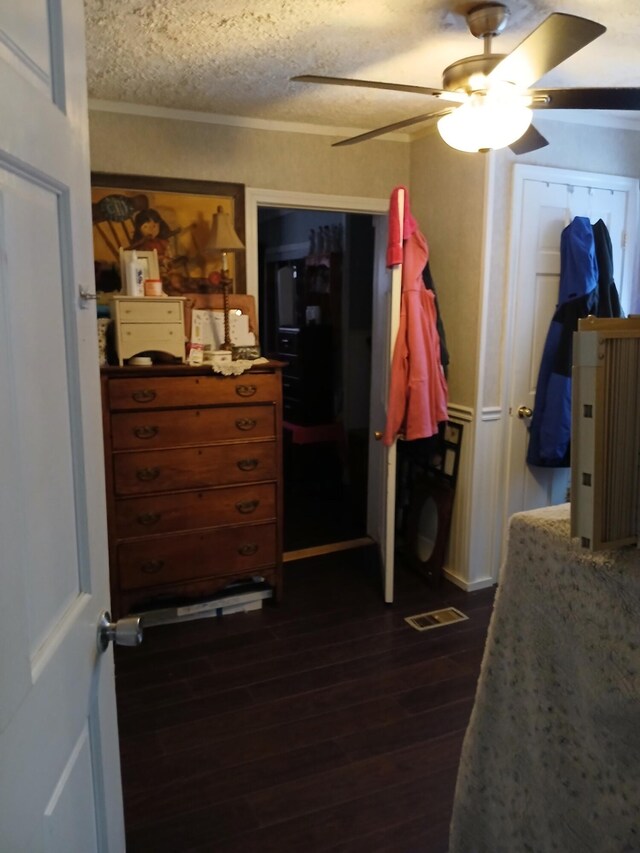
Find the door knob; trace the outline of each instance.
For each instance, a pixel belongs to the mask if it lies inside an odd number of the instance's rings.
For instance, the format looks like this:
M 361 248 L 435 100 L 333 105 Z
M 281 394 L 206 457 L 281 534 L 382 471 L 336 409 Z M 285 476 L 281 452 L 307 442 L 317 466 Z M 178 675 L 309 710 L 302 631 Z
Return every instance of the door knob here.
M 375 431 L 374 433 L 374 437 L 376 441 L 378 441 L 382 440 L 383 436 L 383 432 L 381 431 Z
M 525 405 L 523 405 L 518 408 L 517 412 L 519 419 L 531 418 L 533 413 L 532 409 Z
M 112 622 L 110 612 L 104 611 L 101 615 L 98 626 L 97 637 L 98 648 L 103 653 L 106 649 L 111 641 L 118 645 L 135 646 L 139 645 L 143 639 L 142 617 L 136 616 L 131 616 L 120 619 L 116 622 Z

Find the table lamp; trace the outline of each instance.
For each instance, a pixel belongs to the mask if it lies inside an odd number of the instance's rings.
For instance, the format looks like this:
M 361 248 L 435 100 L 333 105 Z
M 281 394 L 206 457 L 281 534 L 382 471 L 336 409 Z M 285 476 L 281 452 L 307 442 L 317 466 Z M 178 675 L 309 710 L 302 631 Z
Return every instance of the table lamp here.
M 224 342 L 220 349 L 232 350 L 229 322 L 229 293 L 233 282 L 228 273 L 228 262 L 227 253 L 245 249 L 244 245 L 236 233 L 231 218 L 230 214 L 224 212 L 223 208 L 219 205 L 212 217 L 211 233 L 205 249 L 208 254 L 221 253 L 222 257 L 221 274 L 221 284 L 223 292 L 224 334 Z

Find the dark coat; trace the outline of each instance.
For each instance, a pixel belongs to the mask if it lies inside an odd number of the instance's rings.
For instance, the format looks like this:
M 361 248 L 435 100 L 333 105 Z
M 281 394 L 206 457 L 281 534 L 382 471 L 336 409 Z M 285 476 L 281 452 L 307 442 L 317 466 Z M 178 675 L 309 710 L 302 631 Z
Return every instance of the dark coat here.
M 611 238 L 605 222 L 601 219 L 593 225 L 594 239 L 598 272 L 598 297 L 597 316 L 618 318 L 623 315 L 616 286 L 614 281 L 613 266 L 613 254 Z
M 613 259 L 611 238 L 605 224 L 601 219 L 592 227 L 588 218 L 576 217 L 563 231 L 561 237 L 561 263 L 559 304 L 553 317 L 545 344 L 536 391 L 535 406 L 531 424 L 527 462 L 531 465 L 546 467 L 570 467 L 571 411 L 571 380 L 573 335 L 578 326 L 578 320 L 590 314 L 600 317 L 622 317 L 619 298 L 613 275 Z
M 593 228 L 587 217 L 576 217 L 563 231 L 561 237 L 561 260 L 559 302 L 551 322 L 544 348 L 536 390 L 534 409 L 531 423 L 527 461 L 530 465 L 546 467 L 568 467 L 570 463 L 572 339 L 580 318 L 596 313 L 598 298 L 598 272 Z

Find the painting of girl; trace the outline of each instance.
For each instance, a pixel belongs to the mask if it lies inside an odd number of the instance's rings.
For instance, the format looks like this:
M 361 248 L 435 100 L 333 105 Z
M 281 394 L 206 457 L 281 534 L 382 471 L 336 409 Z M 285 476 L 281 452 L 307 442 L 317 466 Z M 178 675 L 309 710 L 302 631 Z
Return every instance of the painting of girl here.
M 134 229 L 131 244 L 129 248 L 144 251 L 157 251 L 160 274 L 163 278 L 169 275 L 172 269 L 173 261 L 173 253 L 171 249 L 170 238 L 179 233 L 182 229 L 171 230 L 158 211 L 152 208 L 139 211 L 134 217 Z

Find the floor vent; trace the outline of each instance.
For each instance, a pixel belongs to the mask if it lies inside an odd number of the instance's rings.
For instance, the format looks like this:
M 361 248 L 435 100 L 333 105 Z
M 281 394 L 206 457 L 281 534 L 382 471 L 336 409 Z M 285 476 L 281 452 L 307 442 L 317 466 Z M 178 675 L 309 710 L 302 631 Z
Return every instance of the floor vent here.
M 457 609 L 452 607 L 442 609 L 428 612 L 405 618 L 405 621 L 412 627 L 419 631 L 423 631 L 451 624 L 460 621 L 467 620 L 469 617 Z

